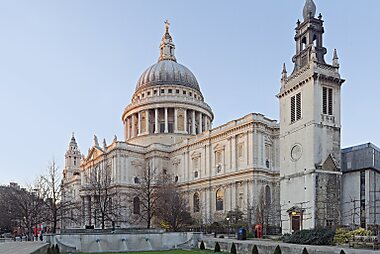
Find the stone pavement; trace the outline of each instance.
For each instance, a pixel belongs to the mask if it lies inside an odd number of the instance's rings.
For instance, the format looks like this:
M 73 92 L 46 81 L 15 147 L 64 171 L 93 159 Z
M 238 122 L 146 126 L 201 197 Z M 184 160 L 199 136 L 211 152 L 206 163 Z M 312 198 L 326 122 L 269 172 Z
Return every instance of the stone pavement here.
M 3 254 L 29 254 L 33 253 L 37 251 L 46 245 L 46 243 L 42 242 L 2 242 L 4 243 L 0 243 L 0 253 Z

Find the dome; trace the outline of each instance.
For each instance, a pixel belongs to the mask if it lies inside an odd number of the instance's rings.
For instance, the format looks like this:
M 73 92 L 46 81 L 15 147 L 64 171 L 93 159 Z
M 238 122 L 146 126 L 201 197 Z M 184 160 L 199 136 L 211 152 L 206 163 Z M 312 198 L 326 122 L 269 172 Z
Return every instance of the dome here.
M 316 13 L 316 6 L 313 0 L 307 0 L 304 7 L 303 12 L 304 20 L 308 20 L 310 18 L 308 17 L 314 18 Z
M 159 85 L 177 85 L 186 87 L 194 89 L 200 92 L 200 89 L 197 81 L 193 73 L 189 69 L 182 65 L 172 60 L 160 60 L 159 62 L 151 66 L 144 71 L 137 82 L 136 91 L 140 90 L 144 88 Z
M 144 88 L 159 85 L 175 85 L 182 86 L 194 89 L 200 92 L 200 89 L 197 81 L 193 73 L 189 69 L 182 65 L 178 63 L 175 57 L 174 52 L 175 46 L 173 42 L 172 38 L 169 32 L 169 23 L 167 20 L 164 34 L 160 46 L 160 56 L 158 62 L 145 70 L 140 77 L 137 83 L 136 92 Z

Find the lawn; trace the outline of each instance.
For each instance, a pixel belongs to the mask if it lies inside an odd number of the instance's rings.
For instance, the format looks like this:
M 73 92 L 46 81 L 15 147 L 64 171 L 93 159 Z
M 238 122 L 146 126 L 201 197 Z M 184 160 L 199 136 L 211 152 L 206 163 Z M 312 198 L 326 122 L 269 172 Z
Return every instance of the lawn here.
M 101 253 L 104 254 L 132 254 L 160 254 L 164 253 L 175 254 L 187 254 L 196 253 L 201 254 L 199 253 L 207 254 L 214 253 L 213 251 L 207 250 L 168 250 L 166 251 L 153 251 L 135 252 L 130 252 L 106 253 Z M 92 253 L 78 253 L 81 254 L 94 254 Z

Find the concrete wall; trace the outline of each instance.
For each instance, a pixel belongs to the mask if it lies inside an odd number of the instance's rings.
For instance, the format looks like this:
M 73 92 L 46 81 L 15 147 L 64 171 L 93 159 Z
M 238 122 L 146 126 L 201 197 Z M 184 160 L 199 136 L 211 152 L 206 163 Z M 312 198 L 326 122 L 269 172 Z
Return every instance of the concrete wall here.
M 139 251 L 160 250 L 195 247 L 200 237 L 200 233 L 176 233 L 133 232 L 129 233 L 118 233 L 98 234 L 94 233 L 92 234 L 86 233 L 51 235 L 46 235 L 45 237 L 47 242 L 51 244 L 58 244 L 61 251 L 72 252 L 103 252 L 107 251 L 111 252 L 126 251 Z

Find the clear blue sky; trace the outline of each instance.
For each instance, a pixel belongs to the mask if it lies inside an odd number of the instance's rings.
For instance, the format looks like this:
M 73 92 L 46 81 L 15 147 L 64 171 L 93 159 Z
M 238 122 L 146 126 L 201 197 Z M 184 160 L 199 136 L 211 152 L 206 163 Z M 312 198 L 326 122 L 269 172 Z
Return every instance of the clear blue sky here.
M 187 66 L 196 75 L 206 101 L 213 108 L 215 115 L 214 127 L 252 112 L 260 112 L 271 118 L 278 119 L 278 102 L 275 95 L 279 90 L 281 67 L 284 61 L 290 70 L 292 66 L 291 59 L 295 51 L 294 30 L 297 19 L 302 19 L 303 0 L 227 1 L 208 0 L 176 1 L 68 0 L 62 1 L 40 0 L 0 0 L 0 13 L 0 184 L 16 181 L 22 184 L 33 182 L 34 178 L 46 170 L 49 161 L 55 158 L 62 169 L 64 155 L 72 132 L 75 132 L 81 151 L 86 154 L 95 132 L 101 141 L 105 136 L 109 144 L 115 133 L 120 139 L 124 137 L 121 116 L 125 106 L 129 104 L 137 80 L 145 68 L 157 61 L 159 44 L 164 30 L 164 21 L 167 17 L 171 23 L 170 29 L 176 48 L 176 56 L 179 62 Z M 325 21 L 325 45 L 328 49 L 326 60 L 330 61 L 333 49 L 337 48 L 340 59 L 342 77 L 346 79 L 342 92 L 342 143 L 344 147 L 370 141 L 380 146 L 379 96 L 380 92 L 379 76 L 380 0 L 351 1 L 343 0 L 314 0 Z

